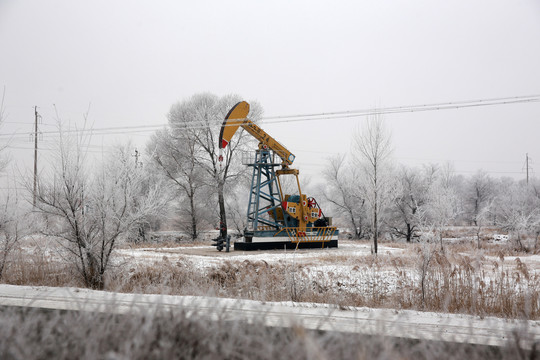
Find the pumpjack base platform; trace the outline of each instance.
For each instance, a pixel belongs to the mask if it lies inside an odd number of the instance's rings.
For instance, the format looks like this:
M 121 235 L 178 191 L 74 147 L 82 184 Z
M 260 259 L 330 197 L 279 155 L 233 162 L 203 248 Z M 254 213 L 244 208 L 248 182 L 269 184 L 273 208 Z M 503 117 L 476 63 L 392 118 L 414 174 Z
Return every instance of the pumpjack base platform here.
M 332 240 L 324 242 L 320 241 L 316 242 L 306 242 L 294 243 L 290 241 L 266 242 L 234 242 L 234 251 L 246 251 L 263 250 L 286 249 L 296 249 L 298 245 L 298 249 L 315 248 L 338 248 L 338 240 Z

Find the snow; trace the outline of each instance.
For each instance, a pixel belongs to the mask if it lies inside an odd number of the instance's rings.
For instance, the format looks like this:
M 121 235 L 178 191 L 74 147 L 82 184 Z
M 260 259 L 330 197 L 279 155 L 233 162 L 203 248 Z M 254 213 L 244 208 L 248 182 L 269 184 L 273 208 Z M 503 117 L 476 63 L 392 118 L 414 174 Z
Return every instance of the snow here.
M 275 263 L 281 261 L 293 261 L 297 260 L 303 262 L 316 259 L 330 259 L 337 256 L 357 257 L 371 254 L 371 248 L 369 244 L 340 243 L 338 248 L 333 248 L 321 250 L 306 249 L 292 250 L 256 251 L 243 251 L 219 252 L 209 244 L 208 246 L 196 246 L 169 248 L 150 248 L 128 249 L 117 249 L 116 255 L 122 257 L 127 257 L 142 260 L 162 260 L 165 255 L 170 260 L 188 257 L 197 267 L 206 268 L 222 263 L 226 260 L 240 262 L 247 260 L 252 261 L 265 261 L 269 263 Z M 380 253 L 398 254 L 405 250 L 380 245 L 379 250 Z M 203 250 L 204 255 L 199 255 L 193 250 Z
M 508 320 L 491 317 L 480 318 L 475 316 L 401 310 L 375 309 L 359 307 L 341 309 L 323 304 L 280 302 L 262 302 L 247 300 L 206 297 L 159 295 L 125 294 L 74 288 L 61 288 L 0 285 L 0 306 L 8 306 L 115 313 L 127 314 L 152 311 L 157 309 L 166 311 L 187 310 L 189 314 L 215 318 L 246 321 L 261 320 L 268 326 L 289 326 L 300 324 L 308 329 L 425 339 L 501 346 L 507 342 L 512 331 L 522 331 L 527 346 L 540 339 L 540 321 Z

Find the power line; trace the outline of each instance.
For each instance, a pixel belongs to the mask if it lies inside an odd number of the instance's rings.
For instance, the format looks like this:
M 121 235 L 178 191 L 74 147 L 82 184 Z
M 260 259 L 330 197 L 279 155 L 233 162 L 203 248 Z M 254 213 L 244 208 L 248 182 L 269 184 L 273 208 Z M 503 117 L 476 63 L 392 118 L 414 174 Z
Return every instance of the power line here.
M 325 168 L 327 164 L 323 163 L 307 163 L 299 162 L 296 166 L 297 168 L 302 169 L 303 167 L 312 168 Z M 491 174 L 523 174 L 523 172 L 521 171 L 504 171 L 486 170 L 482 169 L 483 172 Z M 454 170 L 455 173 L 471 174 L 475 174 L 479 171 L 477 170 L 475 171 L 471 170 Z
M 499 98 L 472 100 L 426 104 L 409 106 L 399 106 L 376 109 L 372 108 L 368 109 L 321 113 L 316 113 L 296 115 L 266 117 L 262 120 L 277 119 L 311 118 L 313 117 L 330 116 L 338 116 L 342 115 L 351 116 L 365 116 L 365 114 L 370 114 L 377 110 L 383 111 L 383 113 L 393 113 L 408 112 L 433 110 L 452 109 L 475 106 L 486 106 L 528 102 L 535 102 L 540 100 L 540 95 L 531 95 L 527 96 L 519 96 Z
M 540 101 L 540 95 L 532 95 L 528 96 L 519 96 L 500 98 L 447 102 L 417 105 L 376 108 L 357 110 L 292 115 L 265 117 L 261 118 L 261 123 L 272 124 L 288 122 L 314 121 L 344 119 L 377 115 L 432 111 L 501 105 L 515 104 L 536 102 Z M 133 133 L 142 133 L 154 131 L 169 125 L 165 123 L 153 125 L 142 125 L 88 129 L 74 129 L 50 131 L 44 131 L 43 135 L 58 135 L 61 133 L 71 133 L 95 135 L 107 135 Z M 190 121 L 184 123 L 180 126 L 174 127 L 174 130 L 202 129 L 212 127 L 217 125 L 201 124 L 201 121 Z M 0 138 L 5 137 L 10 135 L 4 134 L 0 134 Z M 20 132 L 11 135 L 12 136 L 21 136 Z
M 111 149 L 105 150 L 107 149 L 99 150 L 89 150 L 89 146 L 80 146 L 86 148 L 85 152 L 94 153 L 113 153 L 115 152 Z M 11 149 L 26 150 L 32 150 L 35 148 L 27 147 L 22 147 L 8 146 L 6 147 Z M 43 151 L 56 151 L 59 149 L 51 148 L 44 148 L 42 147 L 38 150 Z
M 396 160 L 409 160 L 430 161 L 445 162 L 445 161 L 461 163 L 480 163 L 503 164 L 521 164 L 521 161 L 505 161 L 483 160 L 473 160 L 451 159 L 443 159 L 429 158 L 407 157 L 395 157 Z M 324 154 L 341 154 L 338 152 L 310 150 L 295 149 L 295 153 L 303 153 Z
M 88 149 L 84 152 L 101 153 L 113 153 L 115 146 L 104 146 L 88 144 L 79 144 L 77 148 Z M 34 150 L 34 147 L 16 146 L 11 145 L 7 145 L 3 148 L 9 149 L 26 150 Z M 59 151 L 59 148 L 53 144 L 48 144 L 52 146 L 46 147 L 42 146 L 38 149 L 41 151 Z
M 411 159 L 421 161 L 447 162 L 454 163 L 470 163 L 483 164 L 487 163 L 492 164 L 517 164 L 522 162 L 516 161 L 504 161 L 482 160 L 471 160 L 449 159 L 420 158 L 419 158 L 395 157 L 394 159 L 401 161 Z M 114 153 L 114 146 L 105 146 L 87 144 L 80 146 L 87 149 L 86 152 L 95 153 Z M 5 148 L 27 150 L 32 150 L 34 147 L 24 147 L 7 145 Z M 294 152 L 330 154 L 327 152 L 303 150 Z M 508 173 L 523 174 L 525 167 L 522 171 L 509 172 L 489 171 L 485 171 L 492 173 Z M 323 163 L 302 163 L 302 165 L 317 166 L 323 166 Z M 47 148 L 41 147 L 40 150 L 45 151 L 57 151 L 57 148 Z M 532 163 L 530 156 L 529 158 L 530 163 Z M 476 171 L 471 171 L 469 172 L 473 173 Z M 531 171 L 532 167 L 530 167 Z
M 464 163 L 483 163 L 504 164 L 518 164 L 522 162 L 518 161 L 504 161 L 482 160 L 472 160 L 450 159 L 442 159 L 426 158 L 422 158 L 400 157 L 396 157 L 396 159 L 401 160 L 410 160 L 431 161 L 439 161 L 437 162 L 446 161 Z
M 332 120 L 353 118 L 377 115 L 393 114 L 418 112 L 437 111 L 444 110 L 465 108 L 486 106 L 499 105 L 536 102 L 540 101 L 540 99 L 528 99 L 526 100 L 520 100 L 495 103 L 491 103 L 460 105 L 453 105 L 430 107 L 424 107 L 404 109 L 394 110 L 390 108 L 383 108 L 379 110 L 375 109 L 375 110 L 344 115 L 340 115 L 320 117 L 290 119 L 267 122 L 271 124 L 278 123 L 292 122 L 309 121 Z
M 1 123 L 10 124 L 28 125 L 32 125 L 35 123 L 33 122 L 27 122 L 9 121 L 4 121 Z M 40 125 L 45 126 L 57 126 L 54 124 L 49 124 L 41 122 Z

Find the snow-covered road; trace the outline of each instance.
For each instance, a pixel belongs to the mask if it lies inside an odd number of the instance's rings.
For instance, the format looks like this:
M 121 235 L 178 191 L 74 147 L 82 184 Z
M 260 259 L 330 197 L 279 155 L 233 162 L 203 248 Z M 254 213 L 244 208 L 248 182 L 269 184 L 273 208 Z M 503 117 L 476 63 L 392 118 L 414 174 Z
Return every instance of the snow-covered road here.
M 156 310 L 184 310 L 191 314 L 213 318 L 251 321 L 257 319 L 262 320 L 267 326 L 282 326 L 301 325 L 307 329 L 397 337 L 499 346 L 504 345 L 514 331 L 518 331 L 525 347 L 529 349 L 533 342 L 540 342 L 540 321 L 511 321 L 491 317 L 481 318 L 473 316 L 399 310 L 360 308 L 339 309 L 328 305 L 301 303 L 262 303 L 257 301 L 204 297 L 160 295 L 125 294 L 74 288 L 61 288 L 0 285 L 0 306 L 9 306 L 128 314 Z

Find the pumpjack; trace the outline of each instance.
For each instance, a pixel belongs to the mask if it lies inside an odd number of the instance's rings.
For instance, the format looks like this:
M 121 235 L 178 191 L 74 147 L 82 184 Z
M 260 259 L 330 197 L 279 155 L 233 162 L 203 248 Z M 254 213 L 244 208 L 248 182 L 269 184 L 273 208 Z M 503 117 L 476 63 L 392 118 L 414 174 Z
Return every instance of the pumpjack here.
M 332 225 L 332 219 L 324 214 L 319 204 L 314 198 L 302 193 L 299 178 L 299 170 L 291 168 L 296 156 L 248 118 L 250 106 L 247 102 L 243 101 L 235 105 L 228 113 L 222 125 L 219 138 L 219 148 L 223 149 L 227 147 L 233 136 L 240 127 L 260 142 L 253 156 L 244 157 L 243 162 L 246 166 L 253 167 L 247 214 L 247 225 L 244 231 L 243 239 L 234 243 L 234 250 L 251 250 L 297 248 L 316 248 L 337 247 L 339 230 Z M 294 194 L 284 194 L 282 190 L 282 176 L 294 176 L 298 192 Z

